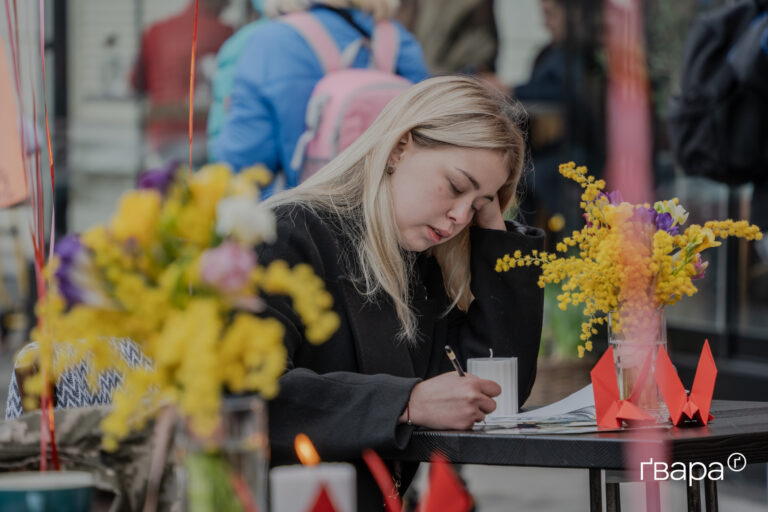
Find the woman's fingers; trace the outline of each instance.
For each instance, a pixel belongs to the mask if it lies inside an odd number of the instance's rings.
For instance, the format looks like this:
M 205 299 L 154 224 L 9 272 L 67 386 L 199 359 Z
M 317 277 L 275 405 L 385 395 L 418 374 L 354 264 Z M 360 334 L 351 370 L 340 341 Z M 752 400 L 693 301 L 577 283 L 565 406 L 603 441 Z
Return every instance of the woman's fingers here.
M 496 409 L 497 405 L 493 399 L 488 397 L 484 397 L 478 405 L 479 410 L 485 415 L 491 413 Z
M 502 390 L 499 384 L 494 381 L 483 379 L 478 379 L 478 383 L 480 392 L 487 396 L 495 397 L 501 394 Z

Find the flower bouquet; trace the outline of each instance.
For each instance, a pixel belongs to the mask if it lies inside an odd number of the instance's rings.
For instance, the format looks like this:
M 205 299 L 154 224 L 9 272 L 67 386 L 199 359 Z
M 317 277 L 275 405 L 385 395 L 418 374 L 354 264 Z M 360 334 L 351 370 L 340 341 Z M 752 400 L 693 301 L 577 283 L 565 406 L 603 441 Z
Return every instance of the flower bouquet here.
M 25 382 L 26 397 L 42 393 L 45 374 L 53 381 L 76 364 L 85 364 L 88 384 L 95 390 L 104 371 L 112 371 L 123 379 L 112 395 L 113 408 L 102 424 L 105 448 L 112 448 L 133 429 L 140 428 L 164 406 L 173 406 L 193 433 L 203 439 L 216 439 L 222 428 L 220 413 L 223 394 L 258 393 L 266 399 L 276 394 L 278 379 L 285 369 L 284 326 L 276 319 L 258 315 L 264 311 L 263 293 L 289 295 L 305 326 L 308 340 L 320 344 L 336 330 L 340 320 L 332 310 L 332 298 L 308 264 L 291 267 L 279 260 L 265 266 L 259 265 L 254 246 L 275 240 L 276 228 L 272 212 L 258 203 L 259 189 L 269 182 L 271 174 L 262 167 L 253 167 L 235 175 L 225 165 L 209 165 L 194 173 L 174 164 L 140 176 L 138 189 L 125 193 L 109 223 L 60 240 L 46 269 L 47 293 L 37 306 L 41 321 L 33 335 L 39 350 L 26 352 L 21 365 L 35 363 L 43 370 Z M 128 360 L 115 340 L 132 340 L 141 355 L 140 362 Z
M 624 201 L 618 191 L 604 193 L 605 182 L 589 175 L 587 168 L 570 163 L 560 165 L 560 174 L 578 183 L 583 189 L 580 205 L 584 212 L 585 226 L 557 244 L 555 253 L 540 252 L 507 254 L 497 260 L 496 271 L 503 272 L 518 267 L 534 265 L 542 268 L 539 285 L 559 284 L 561 292 L 557 297 L 559 309 L 565 310 L 569 306 L 581 306 L 586 317 L 581 326 L 579 357 L 592 350 L 592 336 L 597 333 L 597 326 L 606 323 L 606 314 L 610 320 L 610 336 L 618 340 L 659 343 L 665 339 L 663 308 L 697 292 L 694 281 L 704 276 L 708 263 L 702 259 L 702 251 L 722 244 L 717 239 L 732 236 L 753 240 L 762 239 L 759 228 L 744 221 L 709 221 L 702 225 L 692 224 L 684 228 L 688 214 L 675 198 L 650 204 L 635 205 Z M 631 382 L 621 387 L 623 399 L 631 386 Z
M 570 163 L 560 165 L 559 171 L 564 176 L 577 182 L 584 189 L 580 205 L 584 211 L 585 225 L 580 231 L 575 231 L 556 246 L 556 253 L 539 252 L 523 255 L 518 251 L 511 255 L 507 254 L 497 260 L 496 269 L 500 273 L 518 267 L 534 265 L 543 268 L 538 285 L 542 287 L 549 283 L 562 283 L 558 301 L 559 308 L 564 310 L 570 305 L 582 305 L 587 318 L 582 324 L 581 340 L 585 343 L 578 347 L 580 357 L 592 350 L 591 337 L 598 332 L 595 326 L 605 322 L 604 314 L 612 313 L 613 329 L 617 332 L 630 332 L 657 314 L 658 310 L 698 291 L 693 281 L 704 276 L 708 263 L 701 258 L 702 251 L 722 244 L 716 239 L 734 236 L 754 241 L 762 238 L 759 228 L 744 221 L 708 221 L 703 226 L 694 224 L 682 229 L 689 215 L 675 198 L 650 204 L 636 205 L 624 202 L 619 191 L 604 194 L 605 182 L 588 175 L 587 168 Z M 573 247 L 578 251 L 577 255 L 570 254 Z

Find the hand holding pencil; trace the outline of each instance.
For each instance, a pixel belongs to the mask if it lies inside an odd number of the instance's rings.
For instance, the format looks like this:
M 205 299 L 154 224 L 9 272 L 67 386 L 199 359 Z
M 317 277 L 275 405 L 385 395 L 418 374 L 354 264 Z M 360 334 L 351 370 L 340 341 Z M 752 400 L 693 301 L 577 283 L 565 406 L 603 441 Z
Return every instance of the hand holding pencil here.
M 439 430 L 469 430 L 477 422 L 483 421 L 486 415 L 496 409 L 496 402 L 492 399 L 501 393 L 501 388 L 496 382 L 465 373 L 450 346 L 446 346 L 446 353 L 456 371 L 447 372 L 419 383 L 412 389 L 408 405 L 408 418 L 413 424 Z M 406 423 L 405 411 L 399 420 Z

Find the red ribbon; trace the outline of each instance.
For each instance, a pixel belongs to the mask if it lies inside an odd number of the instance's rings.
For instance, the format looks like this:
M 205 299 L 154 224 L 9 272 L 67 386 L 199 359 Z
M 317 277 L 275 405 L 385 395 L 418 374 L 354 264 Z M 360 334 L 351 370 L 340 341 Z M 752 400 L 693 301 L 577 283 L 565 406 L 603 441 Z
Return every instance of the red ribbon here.
M 29 187 L 33 204 L 34 219 L 30 231 L 35 254 L 34 260 L 36 272 L 36 282 L 39 300 L 45 297 L 46 288 L 43 276 L 43 268 L 45 264 L 44 247 L 44 198 L 37 133 L 34 129 L 35 147 L 35 169 L 32 175 L 26 156 L 25 130 L 21 129 L 21 145 L 22 159 L 25 170 L 25 177 L 29 186 L 28 172 L 34 180 L 34 186 Z M 48 366 L 43 363 L 41 370 L 44 383 L 40 399 L 41 416 L 40 423 L 40 439 L 41 471 L 47 471 L 47 446 L 50 441 L 53 464 L 56 470 L 60 469 L 58 454 L 55 439 L 55 431 L 52 396 L 48 379 Z M 18 39 L 19 31 L 17 1 L 13 0 L 13 18 L 9 2 L 5 0 L 5 5 L 12 59 L 13 71 L 20 116 L 23 120 L 23 98 L 21 93 L 20 52 Z M 40 16 L 40 50 L 43 79 L 43 92 L 47 141 L 51 179 L 51 189 L 53 193 L 55 184 L 54 177 L 54 165 L 47 107 L 45 99 L 46 73 L 45 75 L 44 34 L 45 21 L 44 0 L 39 0 Z M 53 230 L 55 215 L 52 208 L 51 228 L 52 232 L 49 248 L 49 254 L 53 253 L 54 239 Z M 33 122 L 37 115 L 34 82 L 30 79 L 33 92 Z M 53 360 L 52 349 L 50 354 L 42 355 Z M 42 327 L 42 319 L 38 318 L 38 327 Z

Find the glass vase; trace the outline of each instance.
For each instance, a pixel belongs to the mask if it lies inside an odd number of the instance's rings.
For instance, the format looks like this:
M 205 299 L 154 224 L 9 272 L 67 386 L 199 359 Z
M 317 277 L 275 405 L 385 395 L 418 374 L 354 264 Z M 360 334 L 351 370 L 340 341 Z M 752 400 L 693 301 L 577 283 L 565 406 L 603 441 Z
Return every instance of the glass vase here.
M 654 371 L 659 348 L 663 347 L 667 351 L 667 336 L 664 310 L 660 309 L 647 316 L 641 324 L 625 328 L 618 328 L 615 313 L 608 313 L 608 339 L 613 352 L 620 399 L 627 399 L 637 389 L 636 405 L 652 416 L 657 423 L 667 422 L 669 415 L 668 410 L 654 378 Z M 650 356 L 650 366 L 647 372 L 643 372 L 643 367 Z
M 219 425 L 211 435 L 202 438 L 191 430 L 186 422 L 181 422 L 177 429 L 175 444 L 179 498 L 182 510 L 190 512 L 267 512 L 268 466 L 269 449 L 266 406 L 263 400 L 255 395 L 224 398 L 221 408 Z

